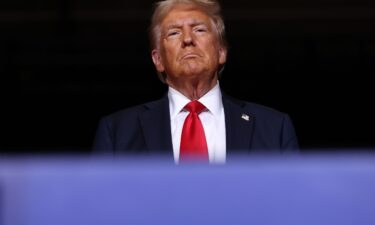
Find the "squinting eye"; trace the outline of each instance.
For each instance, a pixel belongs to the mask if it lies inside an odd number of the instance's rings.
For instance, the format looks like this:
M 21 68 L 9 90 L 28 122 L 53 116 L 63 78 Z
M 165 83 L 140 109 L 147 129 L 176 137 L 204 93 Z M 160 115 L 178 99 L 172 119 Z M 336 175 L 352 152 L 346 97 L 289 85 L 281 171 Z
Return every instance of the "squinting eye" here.
M 206 29 L 202 28 L 198 28 L 200 29 L 196 29 L 196 32 L 206 32 Z
M 170 36 L 174 36 L 178 34 L 177 30 L 176 32 L 171 32 L 167 34 L 168 38 Z

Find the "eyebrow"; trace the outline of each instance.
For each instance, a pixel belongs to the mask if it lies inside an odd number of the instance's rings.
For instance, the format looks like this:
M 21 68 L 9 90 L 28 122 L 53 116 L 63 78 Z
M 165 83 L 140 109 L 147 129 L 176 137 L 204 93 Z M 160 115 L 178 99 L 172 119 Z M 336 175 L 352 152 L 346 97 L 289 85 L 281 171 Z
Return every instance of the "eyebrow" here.
M 202 21 L 196 20 L 194 20 L 190 23 L 189 21 L 189 25 L 192 27 L 198 26 L 201 25 L 208 25 Z M 167 30 L 178 28 L 182 27 L 182 24 L 180 23 L 173 23 L 171 24 L 170 24 L 167 26 Z

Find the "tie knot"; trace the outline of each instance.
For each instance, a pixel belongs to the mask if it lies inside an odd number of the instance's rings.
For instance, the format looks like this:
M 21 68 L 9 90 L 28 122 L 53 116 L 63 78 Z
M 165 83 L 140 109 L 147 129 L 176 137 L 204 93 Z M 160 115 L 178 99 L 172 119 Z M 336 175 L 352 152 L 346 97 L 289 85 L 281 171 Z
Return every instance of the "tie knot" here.
M 206 110 L 206 108 L 203 104 L 196 100 L 189 102 L 184 108 L 190 112 L 197 113 L 197 114 L 201 113 L 205 108 Z

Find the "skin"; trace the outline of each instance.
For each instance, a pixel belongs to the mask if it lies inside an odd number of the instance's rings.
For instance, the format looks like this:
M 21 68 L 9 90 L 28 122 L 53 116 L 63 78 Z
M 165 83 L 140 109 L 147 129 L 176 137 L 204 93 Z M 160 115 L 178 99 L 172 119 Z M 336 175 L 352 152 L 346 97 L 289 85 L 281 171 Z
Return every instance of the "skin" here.
M 173 8 L 161 22 L 161 37 L 156 49 L 152 49 L 152 58 L 157 71 L 167 73 L 166 83 L 173 88 L 177 90 L 191 100 L 195 100 L 200 98 L 216 85 L 218 77 L 218 70 L 219 66 L 225 63 L 227 51 L 220 43 L 217 31 L 210 17 L 200 9 L 189 6 L 182 5 Z

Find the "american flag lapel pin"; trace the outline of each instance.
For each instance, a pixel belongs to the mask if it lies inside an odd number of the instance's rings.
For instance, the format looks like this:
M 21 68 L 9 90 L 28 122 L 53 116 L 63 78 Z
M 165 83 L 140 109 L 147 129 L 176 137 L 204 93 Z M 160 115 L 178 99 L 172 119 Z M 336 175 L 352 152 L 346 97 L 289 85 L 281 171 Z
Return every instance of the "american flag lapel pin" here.
M 245 114 L 242 114 L 241 118 L 247 121 L 251 120 L 250 119 L 249 115 Z

